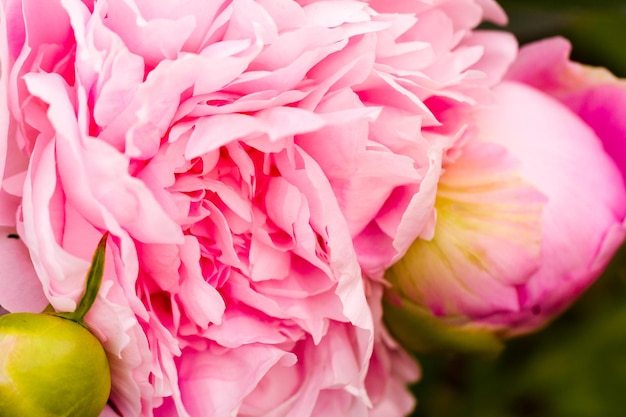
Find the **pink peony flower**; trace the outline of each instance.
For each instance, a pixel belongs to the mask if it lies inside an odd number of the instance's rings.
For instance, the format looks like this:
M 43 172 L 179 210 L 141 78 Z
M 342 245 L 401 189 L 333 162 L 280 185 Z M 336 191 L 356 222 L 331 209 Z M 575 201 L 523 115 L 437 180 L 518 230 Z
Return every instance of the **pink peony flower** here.
M 405 385 L 419 376 L 415 363 L 387 333 L 380 319 L 383 271 L 404 254 L 415 238 L 432 236 L 436 188 L 443 162 L 456 158 L 456 146 L 472 132 L 457 110 L 489 101 L 489 89 L 500 80 L 516 53 L 516 43 L 509 34 L 473 31 L 483 17 L 503 23 L 504 12 L 492 0 L 408 1 L 336 1 L 246 0 L 195 2 L 127 0 L 4 0 L 0 18 L 1 106 L 3 137 L 0 158 L 4 166 L 0 196 L 0 224 L 7 237 L 0 261 L 16 273 L 0 277 L 0 303 L 10 311 L 39 311 L 49 302 L 57 311 L 72 311 L 80 295 L 92 248 L 104 229 L 111 233 L 101 294 L 86 319 L 107 350 L 112 370 L 113 392 L 105 416 L 399 416 L 410 412 L 415 403 Z
M 404 259 L 393 267 L 387 275 L 395 285 L 388 298 L 389 324 L 416 349 L 427 349 L 443 345 L 472 350 L 498 348 L 498 342 L 491 334 L 508 336 L 532 331 L 545 324 L 568 305 L 596 279 L 625 238 L 626 196 L 623 177 L 625 167 L 622 143 L 624 139 L 623 108 L 614 103 L 626 99 L 625 85 L 613 77 L 595 78 L 596 72 L 567 61 L 568 45 L 557 38 L 523 48 L 505 80 L 494 88 L 495 103 L 466 112 L 466 117 L 474 122 L 478 131 L 475 137 L 459 146 L 459 158 L 444 167 L 437 193 L 437 222 L 433 239 L 416 240 Z M 423 328 L 424 335 L 415 336 L 417 326 Z

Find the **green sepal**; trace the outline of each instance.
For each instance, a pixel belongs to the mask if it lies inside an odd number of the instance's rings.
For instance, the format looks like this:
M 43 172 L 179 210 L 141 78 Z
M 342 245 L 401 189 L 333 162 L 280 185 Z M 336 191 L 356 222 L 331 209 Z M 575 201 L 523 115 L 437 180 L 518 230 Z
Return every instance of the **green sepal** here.
M 458 353 L 494 356 L 500 353 L 504 346 L 502 342 L 492 329 L 463 326 L 447 322 L 443 319 L 435 316 L 427 308 L 414 304 L 409 300 L 397 294 L 387 293 L 383 299 L 384 322 L 391 333 L 404 348 L 414 353 Z
M 41 313 L 42 314 L 48 314 L 50 313 L 54 314 L 55 312 L 54 307 L 50 304 L 49 303 Z
M 74 312 L 69 312 L 53 313 L 59 317 L 69 319 L 84 325 L 84 317 L 91 308 L 97 297 L 101 284 L 103 276 L 105 259 L 106 242 L 110 233 L 106 231 L 99 242 L 92 258 L 92 263 L 87 275 L 84 294 L 81 298 L 77 307 Z

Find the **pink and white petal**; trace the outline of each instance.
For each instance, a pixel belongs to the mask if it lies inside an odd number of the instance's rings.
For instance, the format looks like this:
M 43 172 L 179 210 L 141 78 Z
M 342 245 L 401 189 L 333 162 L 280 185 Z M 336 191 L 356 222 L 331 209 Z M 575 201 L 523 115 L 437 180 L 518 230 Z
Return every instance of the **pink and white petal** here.
M 214 287 L 208 284 L 202 275 L 200 264 L 200 247 L 196 238 L 186 235 L 184 244 L 180 246 L 180 256 L 182 267 L 180 271 L 180 301 L 187 314 L 195 323 L 200 328 L 205 328 L 211 323 L 220 324 L 223 316 L 225 307 L 223 299 Z
M 191 415 L 199 417 L 229 417 L 236 415 L 246 396 L 253 390 L 268 371 L 275 366 L 292 366 L 297 358 L 291 353 L 270 345 L 253 344 L 244 346 L 234 349 L 225 349 L 213 348 L 203 351 L 186 350 L 178 361 L 179 379 L 183 400 Z
M 18 224 L 18 232 L 30 250 L 32 261 L 43 287 L 44 293 L 55 309 L 59 311 L 73 311 L 84 286 L 84 279 L 90 263 L 70 254 L 61 247 L 58 242 L 60 238 L 59 233 L 63 225 L 63 208 L 60 195 L 57 186 L 56 162 L 54 158 L 54 143 L 50 142 L 46 145 L 42 142 L 38 142 L 31 157 L 31 161 L 37 161 L 30 166 L 24 188 L 22 211 L 23 222 Z
M 570 61 L 571 44 L 563 38 L 555 37 L 524 46 L 520 51 L 519 57 L 509 71 L 507 78 L 532 86 L 562 102 L 589 125 L 600 139 L 609 155 L 614 159 L 624 178 L 626 178 L 626 149 L 623 145 L 626 134 L 626 81 L 619 79 L 603 68 L 593 68 Z
M 518 48 L 516 38 L 511 34 L 499 31 L 491 31 L 484 30 L 480 31 L 475 31 L 464 38 L 463 45 L 481 45 L 484 49 L 483 54 L 479 61 L 471 69 L 478 70 L 486 76 L 480 81 L 490 86 L 497 84 L 503 77 L 511 65 L 517 57 Z

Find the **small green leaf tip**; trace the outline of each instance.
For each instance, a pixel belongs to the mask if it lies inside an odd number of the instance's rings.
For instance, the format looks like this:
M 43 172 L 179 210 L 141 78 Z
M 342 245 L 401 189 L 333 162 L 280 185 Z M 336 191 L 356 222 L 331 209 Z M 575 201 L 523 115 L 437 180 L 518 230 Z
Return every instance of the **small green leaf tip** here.
M 85 316 L 91 308 L 97 297 L 101 284 L 103 275 L 105 259 L 106 243 L 110 233 L 108 231 L 104 233 L 97 246 L 93 256 L 91 266 L 88 272 L 85 287 L 85 291 L 75 311 L 68 313 L 57 313 L 56 315 L 82 324 Z

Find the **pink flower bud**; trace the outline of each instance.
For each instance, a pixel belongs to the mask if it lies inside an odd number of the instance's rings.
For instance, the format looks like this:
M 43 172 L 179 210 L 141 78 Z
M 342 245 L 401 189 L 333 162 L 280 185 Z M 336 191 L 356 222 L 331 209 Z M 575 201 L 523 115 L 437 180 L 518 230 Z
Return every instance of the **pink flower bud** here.
M 437 222 L 432 240 L 417 239 L 403 258 L 387 272 L 387 277 L 394 286 L 387 293 L 387 321 L 395 335 L 413 349 L 493 350 L 498 348 L 498 339 L 532 331 L 542 326 L 562 311 L 596 279 L 624 239 L 624 219 L 626 215 L 626 195 L 623 178 L 624 162 L 624 106 L 615 106 L 616 99 L 626 103 L 626 89 L 620 80 L 570 63 L 554 66 L 556 59 L 548 52 L 562 52 L 561 40 L 523 50 L 509 77 L 522 81 L 504 81 L 494 89 L 495 103 L 471 113 L 469 117 L 477 129 L 477 136 L 461 148 L 460 158 L 444 167 L 437 194 Z

